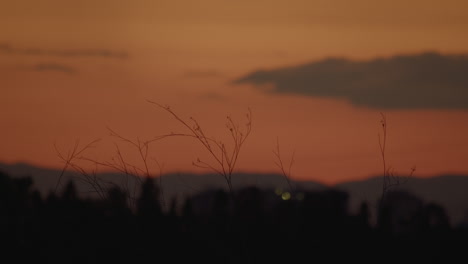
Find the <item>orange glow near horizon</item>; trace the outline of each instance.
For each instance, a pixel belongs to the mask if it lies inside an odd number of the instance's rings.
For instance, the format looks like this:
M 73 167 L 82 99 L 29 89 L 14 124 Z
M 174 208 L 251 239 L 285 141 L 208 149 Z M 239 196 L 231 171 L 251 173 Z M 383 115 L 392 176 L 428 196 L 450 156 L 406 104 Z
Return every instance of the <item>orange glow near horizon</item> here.
M 414 1 L 410 3 L 401 0 L 382 5 L 369 0 L 349 1 L 240 1 L 233 3 L 222 3 L 213 0 L 193 1 L 123 1 L 117 5 L 112 1 L 79 1 L 69 5 L 57 0 L 34 1 L 21 0 L 0 4 L 0 86 L 2 90 L 1 102 L 0 162 L 27 162 L 37 165 L 58 168 L 62 166 L 53 145 L 66 152 L 78 138 L 83 144 L 97 138 L 104 139 L 88 154 L 103 161 L 115 154 L 114 138 L 109 137 L 106 126 L 131 139 L 146 139 L 172 132 L 184 132 L 184 128 L 166 113 L 145 101 L 152 100 L 169 106 L 183 118 L 196 117 L 210 136 L 225 138 L 227 134 L 224 124 L 226 115 L 231 115 L 242 124 L 244 114 L 250 106 L 254 115 L 252 132 L 240 154 L 237 170 L 252 172 L 279 172 L 272 153 L 278 138 L 285 162 L 295 153 L 292 176 L 297 179 L 308 179 L 330 184 L 369 177 L 381 173 L 382 168 L 377 136 L 380 131 L 380 111 L 388 117 L 388 163 L 401 173 L 409 172 L 412 166 L 416 166 L 415 176 L 425 177 L 443 173 L 468 173 L 468 110 L 387 110 L 358 107 L 343 99 L 267 93 L 251 85 L 234 85 L 231 81 L 254 71 L 301 65 L 331 57 L 346 58 L 359 61 L 432 51 L 448 54 L 468 54 L 468 2 L 455 0 Z M 207 154 L 197 143 L 186 139 L 173 138 L 154 144 L 151 155 L 164 165 L 164 171 L 200 171 L 192 166 L 192 161 Z M 119 142 L 129 159 L 138 162 L 136 153 Z

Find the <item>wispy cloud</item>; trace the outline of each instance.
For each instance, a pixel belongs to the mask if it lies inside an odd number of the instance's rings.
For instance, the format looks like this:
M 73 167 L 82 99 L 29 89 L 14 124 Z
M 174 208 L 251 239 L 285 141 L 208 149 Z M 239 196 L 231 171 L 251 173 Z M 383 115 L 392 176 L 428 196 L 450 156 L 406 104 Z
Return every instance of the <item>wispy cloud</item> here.
M 75 68 L 66 65 L 55 63 L 40 63 L 33 66 L 29 68 L 34 71 L 44 72 L 45 71 L 53 71 L 60 72 L 68 74 L 73 74 L 77 72 Z
M 366 61 L 353 61 L 342 58 L 333 58 L 294 67 L 288 67 L 270 70 L 260 70 L 247 75 L 234 81 L 234 83 L 248 83 L 256 85 L 259 89 L 266 84 L 272 84 L 272 88 L 264 91 L 279 94 L 296 94 L 308 96 L 325 97 L 348 100 L 354 105 L 380 109 L 468 109 L 468 55 L 444 55 L 432 52 L 412 55 L 401 55 L 388 58 L 382 58 Z
M 52 49 L 30 48 L 20 48 L 4 43 L 0 43 L 0 53 L 10 54 L 15 55 L 20 55 L 43 56 L 70 57 L 91 57 L 112 58 L 116 58 L 123 59 L 128 57 L 128 54 L 125 52 L 121 52 L 104 49 Z

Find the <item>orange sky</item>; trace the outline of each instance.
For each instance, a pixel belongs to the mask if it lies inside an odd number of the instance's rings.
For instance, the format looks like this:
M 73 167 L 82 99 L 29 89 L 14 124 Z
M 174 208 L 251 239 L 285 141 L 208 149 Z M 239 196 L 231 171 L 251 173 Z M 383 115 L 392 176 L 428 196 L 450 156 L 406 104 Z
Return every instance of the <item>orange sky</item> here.
M 286 162 L 295 150 L 295 161 L 292 171 L 293 177 L 330 183 L 372 176 L 382 171 L 377 138 L 380 127 L 380 109 L 356 107 L 345 100 L 298 95 L 270 94 L 254 88 L 252 84 L 232 85 L 231 81 L 257 70 L 299 65 L 331 57 L 342 57 L 359 61 L 429 51 L 451 54 L 468 53 L 468 2 L 460 0 L 395 1 L 383 3 L 367 0 L 351 1 L 339 0 L 239 1 L 231 2 L 208 0 L 152 1 L 148 0 L 118 1 L 103 0 L 99 1 L 19 0 L 0 3 L 0 118 L 2 125 L 0 132 L 0 160 L 6 162 L 24 161 L 46 166 L 61 167 L 54 148 L 54 141 L 64 152 L 77 139 L 86 142 L 99 137 L 104 139 L 89 155 L 104 160 L 114 155 L 113 139 L 108 136 L 106 125 L 129 138 L 150 138 L 155 135 L 183 131 L 182 127 L 162 111 L 147 103 L 147 98 L 168 105 L 183 117 L 195 116 L 211 136 L 222 137 L 226 134 L 224 123 L 227 113 L 240 121 L 249 106 L 253 113 L 253 129 L 238 162 L 238 170 L 277 172 L 272 151 L 278 137 Z M 384 110 L 388 120 L 388 161 L 399 172 L 408 172 L 413 165 L 417 168 L 416 175 L 421 177 L 447 172 L 468 173 L 468 110 L 415 110 Z M 171 139 L 154 145 L 152 156 L 164 164 L 164 171 L 193 170 L 192 161 L 199 156 L 204 157 L 204 150 L 186 139 Z M 134 154 L 131 149 L 126 149 L 130 159 Z

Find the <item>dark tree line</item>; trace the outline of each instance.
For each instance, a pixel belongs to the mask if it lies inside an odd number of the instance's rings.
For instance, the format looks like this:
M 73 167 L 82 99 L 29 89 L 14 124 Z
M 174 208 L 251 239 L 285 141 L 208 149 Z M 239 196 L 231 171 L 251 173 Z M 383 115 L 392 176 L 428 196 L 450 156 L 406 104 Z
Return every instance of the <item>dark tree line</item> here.
M 2 254 L 1 259 L 13 259 L 13 263 L 25 262 L 64 263 L 185 263 L 202 261 L 206 263 L 277 263 L 296 262 L 311 263 L 324 260 L 334 263 L 340 261 L 364 263 L 447 263 L 460 258 L 466 260 L 463 249 L 467 245 L 468 237 L 466 230 L 451 227 L 444 209 L 437 204 L 426 204 L 410 194 L 394 192 L 387 195 L 376 226 L 369 223 L 370 207 L 363 202 L 358 213 L 350 214 L 347 207 L 348 193 L 337 190 L 302 192 L 300 198 L 282 199 L 271 191 L 251 187 L 238 190 L 233 195 L 222 190 L 212 190 L 189 197 L 178 206 L 174 199 L 167 210 L 162 210 L 158 186 L 154 180 L 148 178 L 142 184 L 134 207 L 130 207 L 126 193 L 117 187 L 109 190 L 105 199 L 80 198 L 72 181 L 68 183 L 61 193 L 49 193 L 45 198 L 34 189 L 31 178 L 12 178 L 0 171 L 0 235 Z

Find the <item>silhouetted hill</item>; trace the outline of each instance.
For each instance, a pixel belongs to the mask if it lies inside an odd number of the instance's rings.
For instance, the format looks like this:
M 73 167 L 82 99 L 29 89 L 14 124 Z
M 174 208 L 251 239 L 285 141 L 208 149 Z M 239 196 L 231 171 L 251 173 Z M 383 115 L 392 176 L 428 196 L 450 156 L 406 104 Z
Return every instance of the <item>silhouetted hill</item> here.
M 445 208 L 450 218 L 450 224 L 457 225 L 464 221 L 466 222 L 468 215 L 468 197 L 467 193 L 468 187 L 468 175 L 440 175 L 435 177 L 425 178 L 421 178 L 413 177 L 409 178 L 398 186 L 391 189 L 405 191 L 412 193 L 427 203 L 435 203 L 440 205 Z M 372 177 L 366 180 L 345 182 L 335 185 L 336 188 L 346 191 L 350 194 L 350 209 L 357 209 L 362 201 L 367 201 L 372 206 L 376 206 L 378 200 L 381 196 L 382 192 L 382 177 Z
M 433 202 L 445 208 L 452 224 L 457 225 L 463 221 L 467 222 L 468 210 L 468 196 L 466 192 L 468 188 L 468 175 L 441 175 L 433 178 L 418 178 L 414 177 L 392 190 L 403 190 L 412 193 L 427 203 Z M 174 196 L 182 200 L 186 197 L 211 189 L 227 189 L 225 180 L 217 174 L 172 173 L 163 175 L 159 180 L 167 204 Z M 62 170 L 42 168 L 23 163 L 10 164 L 0 163 L 0 170 L 5 172 L 14 177 L 28 176 L 32 178 L 35 188 L 44 195 L 54 190 Z M 338 184 L 332 187 L 348 192 L 349 196 L 349 209 L 355 213 L 362 201 L 366 201 L 374 209 L 382 191 L 382 177 L 378 176 L 363 180 L 346 182 Z M 241 188 L 249 186 L 255 186 L 262 189 L 278 189 L 289 190 L 288 184 L 281 174 L 272 174 L 239 173 L 233 176 L 233 188 Z M 94 176 L 100 179 L 102 183 L 108 186 L 116 185 L 121 186 L 126 186 L 127 190 L 137 192 L 141 179 L 117 173 L 100 173 Z M 71 179 L 75 182 L 78 192 L 82 196 L 96 196 L 95 191 L 90 183 L 85 181 L 83 176 L 73 172 L 67 171 L 61 180 L 61 184 L 57 191 L 60 192 L 67 182 Z M 324 184 L 312 181 L 295 181 L 291 183 L 299 189 L 308 190 L 322 190 L 327 188 Z M 371 210 L 371 221 L 375 221 L 375 210 Z
M 227 190 L 227 185 L 225 180 L 221 176 L 214 174 L 174 173 L 169 173 L 162 176 L 159 180 L 165 199 L 168 201 L 174 197 L 184 198 L 203 191 L 211 189 L 222 189 Z M 38 167 L 23 163 L 8 164 L 0 163 L 0 170 L 5 172 L 14 177 L 30 176 L 33 180 L 35 188 L 44 195 L 54 190 L 61 175 L 61 170 Z M 237 189 L 249 186 L 255 186 L 264 189 L 275 189 L 279 188 L 285 190 L 289 189 L 287 182 L 283 176 L 279 174 L 268 173 L 264 174 L 252 173 L 238 173 L 233 176 L 233 187 Z M 100 182 L 108 186 L 116 185 L 121 186 L 125 186 L 131 193 L 139 184 L 142 180 L 119 173 L 97 173 L 96 177 L 100 179 Z M 81 196 L 96 195 L 91 183 L 82 175 L 72 171 L 67 171 L 61 178 L 60 185 L 57 190 L 59 193 L 69 180 L 74 180 L 78 191 Z M 327 187 L 317 182 L 309 181 L 307 182 L 293 182 L 292 184 L 297 186 L 302 189 L 311 190 L 323 189 Z
M 62 170 L 39 167 L 24 163 L 18 163 L 10 164 L 0 163 L 0 171 L 3 171 L 13 177 L 32 177 L 34 188 L 40 192 L 42 196 L 46 196 L 48 193 L 56 191 L 61 192 L 68 181 L 73 180 L 76 185 L 79 195 L 83 197 L 94 197 L 97 195 L 95 189 L 85 177 L 73 171 L 66 171 L 61 178 Z M 121 186 L 124 185 L 133 186 L 140 181 L 131 177 L 127 177 L 124 175 L 116 173 L 99 173 L 96 177 L 100 179 L 103 184 L 111 186 L 116 184 Z

